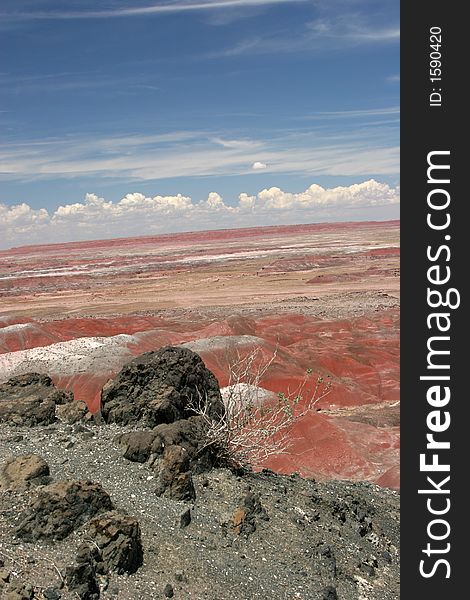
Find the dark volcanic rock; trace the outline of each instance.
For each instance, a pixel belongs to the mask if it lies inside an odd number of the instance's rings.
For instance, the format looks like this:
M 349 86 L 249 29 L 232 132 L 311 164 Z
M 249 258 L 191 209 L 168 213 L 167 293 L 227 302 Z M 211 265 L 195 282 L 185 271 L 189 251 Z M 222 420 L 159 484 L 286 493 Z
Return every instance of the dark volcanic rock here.
M 260 498 L 259 494 L 255 494 L 249 489 L 243 500 L 233 513 L 230 525 L 230 531 L 235 534 L 247 536 L 256 531 L 256 517 L 260 518 L 263 520 L 269 520 L 269 518 L 266 511 L 261 504 Z
M 11 489 L 21 490 L 31 485 L 45 483 L 49 483 L 49 467 L 45 460 L 40 456 L 35 454 L 29 454 L 16 457 L 11 457 L 0 467 L 0 490 Z
M 176 445 L 172 445 L 165 448 L 162 456 L 154 465 L 157 476 L 157 486 L 155 491 L 158 496 L 165 496 L 177 500 L 195 500 L 195 493 L 188 454 L 186 450 L 180 446 Z
M 96 579 L 96 574 L 93 565 L 88 562 L 84 562 L 72 566 L 66 567 L 64 579 L 69 591 L 74 592 L 81 600 L 97 600 L 100 596 L 99 586 Z
M 123 455 L 126 459 L 136 462 L 144 463 L 148 460 L 152 452 L 152 447 L 155 440 L 158 435 L 154 430 L 149 431 L 133 431 L 121 434 L 116 437 L 116 441 L 122 449 Z
M 61 596 L 62 596 L 60 591 L 56 588 L 52 587 L 48 587 L 50 588 L 46 588 L 43 592 L 43 595 L 46 600 L 60 600 Z
M 39 539 L 61 540 L 92 517 L 99 513 L 113 509 L 111 499 L 100 484 L 89 481 L 60 481 L 49 485 L 39 490 L 37 496 L 22 515 L 20 524 L 16 529 L 16 535 L 27 541 L 33 541 Z
M 187 419 L 182 419 L 170 424 L 162 424 L 154 428 L 153 432 L 156 434 L 150 453 L 158 455 L 166 447 L 173 445 L 177 445 L 182 447 L 186 450 L 190 463 L 191 470 L 195 473 L 202 472 L 209 469 L 214 465 L 215 457 L 212 451 L 212 447 L 207 444 L 207 426 L 202 416 L 192 416 Z
M 114 571 L 120 574 L 127 573 L 133 573 L 143 564 L 143 553 L 140 526 L 136 519 L 128 515 L 113 511 L 101 515 L 91 520 L 87 525 L 87 534 L 99 549 L 99 562 L 98 571 L 105 573 L 109 571 Z
M 126 365 L 116 377 L 104 386 L 101 398 L 101 414 L 107 423 L 140 423 L 145 426 L 154 427 L 162 423 L 171 423 L 177 420 L 188 418 L 193 413 L 188 405 L 192 402 L 198 403 L 200 396 L 208 401 L 210 415 L 221 414 L 224 409 L 217 380 L 213 374 L 207 369 L 199 355 L 186 348 L 169 346 L 161 349 L 143 354 Z
M 58 390 L 48 376 L 35 373 L 31 373 L 15 377 L 0 385 L 0 422 L 6 422 L 13 425 L 33 426 L 43 424 L 49 424 L 55 421 L 56 405 L 66 404 L 74 399 L 72 393 Z
M 123 457 L 135 462 L 145 462 L 150 459 L 151 464 L 161 455 L 166 447 L 173 445 L 181 446 L 186 450 L 190 463 L 191 470 L 195 473 L 207 470 L 214 465 L 214 458 L 211 447 L 207 445 L 206 425 L 203 418 L 199 416 L 193 416 L 188 419 L 183 419 L 167 424 L 160 424 L 150 431 L 133 431 L 118 435 L 116 440 L 123 450 Z
M 180 529 L 182 529 L 188 526 L 191 522 L 192 517 L 191 516 L 191 510 L 188 506 L 179 516 L 179 525 Z
M 322 600 L 338 600 L 337 591 L 336 593 L 336 588 L 332 586 L 327 586 L 323 591 L 322 596 Z

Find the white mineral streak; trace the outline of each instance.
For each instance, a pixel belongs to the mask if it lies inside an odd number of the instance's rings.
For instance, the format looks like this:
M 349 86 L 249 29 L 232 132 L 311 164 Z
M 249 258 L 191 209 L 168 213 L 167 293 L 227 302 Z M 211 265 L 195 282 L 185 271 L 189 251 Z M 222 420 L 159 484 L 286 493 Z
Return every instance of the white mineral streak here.
M 63 342 L 54 343 L 46 346 L 12 352 L 0 355 L 0 381 L 6 381 L 11 377 L 31 372 L 35 372 L 58 376 L 70 376 L 82 373 L 97 374 L 114 370 L 122 366 L 132 356 L 128 346 L 136 341 L 133 335 L 120 334 L 115 336 L 105 337 L 85 337 Z

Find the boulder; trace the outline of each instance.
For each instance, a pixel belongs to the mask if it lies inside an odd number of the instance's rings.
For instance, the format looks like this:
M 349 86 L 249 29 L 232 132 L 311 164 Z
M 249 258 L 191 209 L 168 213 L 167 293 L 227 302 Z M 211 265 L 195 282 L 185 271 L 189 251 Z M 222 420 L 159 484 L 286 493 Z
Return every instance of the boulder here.
M 158 435 L 154 430 L 149 431 L 132 431 L 121 434 L 116 437 L 116 441 L 121 448 L 124 457 L 131 461 L 143 463 L 148 460 L 152 452 L 152 447 L 154 442 Z
M 88 412 L 87 404 L 83 401 L 76 400 L 56 407 L 56 416 L 59 420 L 69 424 L 73 424 L 79 421 L 84 420 Z
M 183 447 L 177 445 L 173 445 L 165 448 L 164 452 L 159 460 L 155 462 L 154 467 L 157 477 L 157 486 L 155 491 L 158 496 L 164 496 L 176 500 L 195 500 L 195 490 L 190 469 L 190 463 L 188 453 Z
M 166 446 L 177 445 L 183 447 L 186 451 L 190 464 L 191 470 L 196 473 L 210 469 L 214 464 L 215 459 L 211 447 L 207 445 L 207 424 L 202 416 L 192 416 L 187 419 L 182 419 L 170 424 L 162 424 L 154 428 L 153 432 L 156 434 L 151 450 L 152 455 L 161 453 Z
M 179 525 L 180 529 L 183 529 L 189 526 L 192 520 L 191 509 L 190 507 L 189 507 L 180 513 L 179 518 Z
M 149 431 L 133 431 L 118 435 L 115 440 L 121 447 L 125 458 L 135 462 L 154 462 L 163 452 L 166 447 L 173 445 L 181 446 L 186 450 L 193 472 L 200 472 L 210 469 L 214 463 L 211 447 L 207 446 L 207 426 L 202 416 L 192 416 L 187 419 L 183 419 L 167 424 L 161 424 Z
M 73 399 L 73 394 L 57 389 L 48 375 L 30 373 L 9 379 L 6 383 L 0 384 L 0 422 L 5 422 L 14 425 L 31 426 L 52 424 L 55 420 L 56 405 L 66 404 Z
M 171 423 L 180 419 L 186 419 L 195 413 L 191 409 L 191 403 L 198 403 L 200 398 L 203 398 L 210 415 L 222 414 L 224 409 L 217 380 L 211 371 L 207 369 L 199 355 L 187 348 L 167 346 L 156 351 L 148 352 L 137 357 L 125 366 L 118 375 L 104 386 L 101 397 L 101 414 L 106 423 L 140 423 L 144 426 L 154 427 L 162 423 Z
M 74 593 L 74 595 L 82 600 L 97 600 L 100 596 L 100 592 L 94 567 L 90 562 L 83 562 L 66 567 L 64 575 L 64 580 L 69 591 Z
M 59 589 L 55 587 L 49 587 L 45 589 L 42 592 L 45 599 L 46 600 L 59 600 L 63 596 L 62 595 Z
M 15 457 L 10 457 L 0 468 L 0 490 L 12 489 L 13 490 L 23 490 L 32 485 L 42 484 L 50 482 L 49 475 L 49 467 L 46 461 L 40 455 L 34 454 L 28 454 Z
M 255 494 L 249 489 L 246 494 L 238 506 L 233 513 L 229 527 L 230 532 L 236 535 L 243 535 L 247 537 L 256 531 L 256 522 L 257 518 L 264 520 L 269 520 L 267 513 L 261 503 L 259 494 Z
M 34 541 L 39 539 L 58 540 L 62 539 L 97 514 L 114 509 L 110 497 L 100 484 L 89 481 L 72 481 L 55 482 L 40 489 L 28 508 L 22 513 L 20 523 L 16 529 L 16 535 L 26 541 Z
M 126 514 L 115 511 L 111 511 L 94 518 L 87 525 L 87 535 L 99 549 L 99 557 L 95 558 L 98 572 L 103 573 L 113 571 L 119 574 L 133 573 L 143 564 L 143 554 L 140 525 L 136 519 Z

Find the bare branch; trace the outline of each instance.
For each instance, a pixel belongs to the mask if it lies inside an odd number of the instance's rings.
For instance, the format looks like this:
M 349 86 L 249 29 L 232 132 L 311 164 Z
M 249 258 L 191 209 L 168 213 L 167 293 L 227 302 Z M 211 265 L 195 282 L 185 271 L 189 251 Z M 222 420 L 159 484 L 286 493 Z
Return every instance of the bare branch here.
M 216 454 L 220 462 L 238 467 L 243 466 L 259 467 L 267 458 L 288 452 L 293 440 L 291 432 L 293 426 L 308 413 L 314 410 L 319 401 L 330 392 L 331 383 L 328 377 L 326 381 L 319 375 L 311 386 L 312 370 L 308 369 L 303 379 L 296 388 L 295 392 L 279 393 L 276 400 L 267 400 L 261 396 L 264 391 L 260 386 L 261 381 L 277 358 L 277 348 L 269 359 L 263 361 L 261 349 L 257 348 L 245 356 L 241 356 L 239 350 L 235 359 L 229 366 L 228 384 L 224 398 L 225 412 L 221 417 L 213 418 L 207 398 L 198 392 L 198 399 L 192 402 L 191 409 L 203 418 L 207 426 L 207 442 L 202 450 L 211 447 Z

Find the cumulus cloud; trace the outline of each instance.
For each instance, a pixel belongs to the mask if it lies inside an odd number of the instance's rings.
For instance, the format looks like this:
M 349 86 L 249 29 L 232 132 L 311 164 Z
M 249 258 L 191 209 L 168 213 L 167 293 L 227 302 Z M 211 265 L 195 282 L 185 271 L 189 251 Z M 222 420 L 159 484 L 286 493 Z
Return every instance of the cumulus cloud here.
M 249 196 L 249 195 L 245 193 L 241 193 L 239 196 L 239 206 L 241 210 L 248 209 L 253 209 L 255 205 L 256 200 L 256 196 Z
M 85 239 L 93 239 L 208 229 L 328 221 L 392 218 L 398 217 L 399 188 L 371 179 L 358 184 L 328 188 L 313 184 L 301 193 L 287 192 L 278 187 L 263 189 L 254 196 L 241 192 L 235 205 L 227 204 L 218 192 L 211 192 L 206 199 L 196 202 L 191 197 L 182 195 L 149 197 L 137 192 L 127 194 L 117 202 L 107 200 L 93 193 L 86 194 L 83 202 L 61 205 L 51 213 L 44 208 L 34 209 L 25 203 L 9 206 L 0 203 L 0 235 L 4 247 L 34 243 L 47 243 Z
M 38 210 L 33 209 L 26 203 L 14 205 L 9 207 L 0 203 L 0 233 L 6 237 L 11 230 L 18 235 L 27 235 L 30 233 L 34 233 L 47 227 L 50 221 L 50 217 L 48 211 L 42 208 Z
M 253 163 L 252 168 L 254 170 L 263 170 L 267 168 L 267 165 L 264 163 L 257 161 Z
M 258 195 L 258 200 L 265 209 L 315 208 L 327 207 L 356 207 L 373 206 L 387 204 L 393 204 L 398 202 L 398 191 L 383 183 L 379 183 L 374 180 L 364 182 L 346 187 L 338 187 L 327 189 L 313 183 L 308 189 L 300 193 L 293 193 L 285 192 L 277 187 L 262 190 Z

